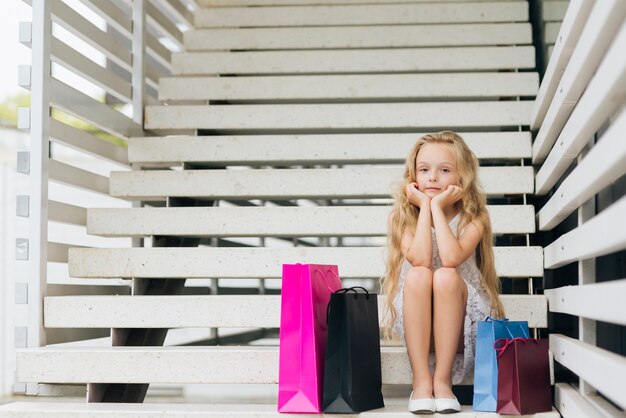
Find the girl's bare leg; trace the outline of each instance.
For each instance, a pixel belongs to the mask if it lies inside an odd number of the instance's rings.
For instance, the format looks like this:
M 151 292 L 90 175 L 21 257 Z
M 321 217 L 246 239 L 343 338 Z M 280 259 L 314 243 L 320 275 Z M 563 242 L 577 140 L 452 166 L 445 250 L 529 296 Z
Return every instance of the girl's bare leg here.
M 407 274 L 403 297 L 403 323 L 405 340 L 413 377 L 412 383 L 414 399 L 429 398 L 433 397 L 433 383 L 428 364 L 431 339 L 432 317 L 433 273 L 428 267 L 412 267 Z
M 451 376 L 453 363 L 461 338 L 467 298 L 467 286 L 455 268 L 448 268 L 442 267 L 434 272 L 433 279 L 433 328 L 435 345 L 436 367 L 433 379 L 433 390 L 436 398 L 454 398 L 451 388 L 452 384 Z

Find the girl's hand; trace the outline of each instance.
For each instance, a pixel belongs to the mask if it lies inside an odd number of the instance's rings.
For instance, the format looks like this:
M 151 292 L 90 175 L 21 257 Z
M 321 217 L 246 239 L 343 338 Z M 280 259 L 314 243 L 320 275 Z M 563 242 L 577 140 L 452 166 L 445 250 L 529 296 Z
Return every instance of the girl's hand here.
M 415 182 L 406 185 L 406 193 L 408 201 L 416 207 L 421 208 L 426 204 L 430 202 L 430 198 L 425 194 L 418 189 L 418 184 Z
M 453 185 L 449 185 L 445 191 L 436 196 L 432 199 L 432 203 L 433 207 L 436 206 L 442 209 L 451 206 L 462 198 L 462 188 L 458 186 Z

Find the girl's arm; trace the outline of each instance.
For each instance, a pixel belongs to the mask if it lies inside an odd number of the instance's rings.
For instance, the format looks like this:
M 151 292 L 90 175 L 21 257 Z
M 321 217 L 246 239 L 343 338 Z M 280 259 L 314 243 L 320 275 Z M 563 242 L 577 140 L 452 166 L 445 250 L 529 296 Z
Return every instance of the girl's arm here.
M 411 203 L 420 209 L 416 226 L 414 231 L 407 229 L 403 232 L 401 246 L 401 250 L 404 256 L 412 266 L 419 266 L 430 267 L 432 260 L 432 246 L 431 223 L 431 203 L 429 198 L 410 184 L 407 187 L 407 195 Z
M 466 226 L 462 235 L 458 238 L 455 237 L 450 228 L 443 210 L 452 199 L 454 204 L 458 199 L 454 200 L 454 194 L 460 193 L 460 189 L 456 186 L 450 186 L 449 189 L 433 200 L 431 204 L 431 210 L 438 248 L 443 267 L 449 267 L 456 268 L 466 260 L 475 250 L 482 237 L 484 226 L 480 221 L 474 221 Z M 452 187 L 457 187 L 457 191 L 453 190 Z

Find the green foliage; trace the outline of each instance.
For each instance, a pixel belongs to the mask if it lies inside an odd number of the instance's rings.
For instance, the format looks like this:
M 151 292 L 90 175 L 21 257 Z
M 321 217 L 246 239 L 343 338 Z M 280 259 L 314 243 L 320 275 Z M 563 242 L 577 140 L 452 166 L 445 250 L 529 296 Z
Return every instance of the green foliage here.
M 17 116 L 19 107 L 30 107 L 30 93 L 23 93 L 8 98 L 2 102 L 0 102 L 0 126 L 5 127 L 13 128 L 17 128 Z

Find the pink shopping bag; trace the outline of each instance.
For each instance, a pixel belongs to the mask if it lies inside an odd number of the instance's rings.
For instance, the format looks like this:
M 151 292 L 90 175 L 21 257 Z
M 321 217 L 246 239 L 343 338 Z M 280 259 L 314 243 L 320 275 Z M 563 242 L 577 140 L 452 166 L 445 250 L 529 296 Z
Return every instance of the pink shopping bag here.
M 282 275 L 280 335 L 278 412 L 295 413 L 320 413 L 322 405 L 324 364 L 327 332 L 326 313 L 331 293 L 343 287 L 338 276 L 337 265 L 296 264 L 284 264 Z

